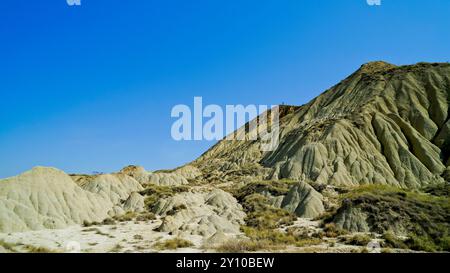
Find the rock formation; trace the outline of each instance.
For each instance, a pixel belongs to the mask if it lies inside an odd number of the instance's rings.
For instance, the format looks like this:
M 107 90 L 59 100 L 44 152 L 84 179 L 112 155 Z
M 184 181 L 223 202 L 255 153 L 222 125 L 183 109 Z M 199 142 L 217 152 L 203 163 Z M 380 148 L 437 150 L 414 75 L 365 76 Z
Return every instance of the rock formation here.
M 213 147 L 192 164 L 202 170 L 221 170 L 216 176 L 220 178 L 232 170 L 246 168 L 255 175 L 270 174 L 264 178 L 279 179 L 283 178 L 300 179 L 304 176 L 309 180 L 318 183 L 346 186 L 381 183 L 407 188 L 416 188 L 429 184 L 443 182 L 443 175 L 449 163 L 450 147 L 449 123 L 450 64 L 429 64 L 423 63 L 411 66 L 396 66 L 382 62 L 375 62 L 364 65 L 346 79 L 303 106 L 281 106 L 280 111 L 280 143 L 277 149 L 271 152 L 260 152 L 261 141 L 222 141 Z
M 15 177 L 0 180 L 0 232 L 14 232 L 32 230 L 62 228 L 87 222 L 96 222 L 128 212 L 154 214 L 163 221 L 157 231 L 183 236 L 202 235 L 205 245 L 214 245 L 239 235 L 249 216 L 253 217 L 253 228 L 265 224 L 271 227 L 280 219 L 287 223 L 293 218 L 315 218 L 324 214 L 325 210 L 335 212 L 331 220 L 337 227 L 351 232 L 392 231 L 408 234 L 413 226 L 420 233 L 435 238 L 438 245 L 442 231 L 448 232 L 448 201 L 440 195 L 432 196 L 427 192 L 423 192 L 425 188 L 450 182 L 450 63 L 421 63 L 409 66 L 396 66 L 383 62 L 372 62 L 364 65 L 349 77 L 303 106 L 280 106 L 280 132 L 279 145 L 272 151 L 262 151 L 262 139 L 252 141 L 222 140 L 196 160 L 177 169 L 151 172 L 139 166 L 127 166 L 118 173 L 95 175 L 68 175 L 56 169 L 39 167 Z M 364 188 L 367 192 L 342 201 L 342 194 L 356 189 Z M 248 124 L 235 132 L 246 137 L 256 132 L 248 130 Z M 266 220 L 261 211 L 271 213 Z M 420 206 L 421 211 L 414 210 L 414 206 Z M 434 191 L 445 193 L 445 188 Z
M 161 231 L 176 233 L 184 233 L 194 235 L 211 236 L 219 231 L 226 233 L 239 233 L 240 225 L 244 223 L 245 214 L 235 198 L 230 194 L 218 189 L 216 189 L 210 192 L 200 193 L 187 192 L 178 194 L 170 198 L 158 201 L 153 210 L 156 214 L 165 216 L 164 221 L 159 229 Z
M 304 182 L 302 182 L 293 186 L 286 195 L 281 202 L 280 207 L 290 212 L 294 213 L 298 216 L 304 218 L 314 218 L 320 216 L 325 210 L 323 204 L 323 199 L 322 195 L 312 188 L 311 186 Z
M 6 179 L 0 181 L 0 232 L 13 232 L 30 230 L 45 229 L 63 228 L 69 225 L 81 224 L 85 221 L 101 221 L 106 218 L 114 205 L 109 199 L 102 196 L 85 190 L 80 187 L 65 173 L 56 169 L 50 168 L 37 167 L 18 176 Z

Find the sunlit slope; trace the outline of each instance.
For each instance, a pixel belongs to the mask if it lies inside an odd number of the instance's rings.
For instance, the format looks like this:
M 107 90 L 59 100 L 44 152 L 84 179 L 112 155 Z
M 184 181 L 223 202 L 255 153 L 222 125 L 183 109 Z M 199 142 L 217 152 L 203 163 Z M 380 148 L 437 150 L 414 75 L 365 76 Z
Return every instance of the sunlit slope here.
M 271 152 L 261 152 L 260 141 L 221 141 L 192 164 L 209 171 L 212 166 L 221 171 L 216 176 L 245 168 L 250 175 L 273 179 L 290 178 L 337 185 L 356 185 L 372 183 L 380 183 L 413 188 L 441 181 L 449 175 L 450 133 L 449 108 L 450 94 L 450 65 L 446 63 L 429 64 L 424 63 L 408 66 L 396 66 L 383 62 L 374 62 L 363 65 L 360 69 L 304 106 L 282 106 L 280 112 L 281 135 L 279 147 Z

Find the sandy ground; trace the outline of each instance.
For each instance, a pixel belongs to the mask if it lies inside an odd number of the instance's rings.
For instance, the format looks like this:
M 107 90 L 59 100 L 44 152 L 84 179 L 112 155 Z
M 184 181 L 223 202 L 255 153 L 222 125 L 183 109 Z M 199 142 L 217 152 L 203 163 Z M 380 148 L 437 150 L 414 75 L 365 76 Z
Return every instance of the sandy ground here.
M 153 245 L 157 242 L 175 237 L 167 233 L 152 231 L 161 224 L 160 220 L 145 222 L 124 222 L 113 225 L 99 225 L 88 227 L 73 226 L 64 229 L 52 230 L 44 230 L 5 234 L 0 232 L 0 240 L 11 245 L 17 246 L 17 250 L 22 250 L 26 251 L 26 246 L 42 247 L 55 252 L 76 252 L 93 253 L 116 252 L 157 252 Z M 184 248 L 166 252 L 201 252 L 205 250 L 201 249 L 202 241 L 202 237 L 198 236 L 188 236 L 184 238 L 192 242 L 196 246 L 192 248 Z
M 149 253 L 156 252 L 171 253 L 175 252 L 188 253 L 215 252 L 213 249 L 203 249 L 203 237 L 199 236 L 184 236 L 183 238 L 192 242 L 195 246 L 188 248 L 181 248 L 173 250 L 159 250 L 154 247 L 155 242 L 156 243 L 177 237 L 165 232 L 159 232 L 152 230 L 161 225 L 161 220 L 157 219 L 152 221 L 144 222 L 135 222 L 133 221 L 117 223 L 113 225 L 97 225 L 88 227 L 74 226 L 63 229 L 31 231 L 18 233 L 0 233 L 0 241 L 13 246 L 15 251 L 24 252 L 30 252 L 30 246 L 35 248 L 32 252 L 39 248 L 53 252 L 70 253 L 70 252 L 79 253 Z M 338 242 L 335 238 L 324 238 L 323 242 L 319 245 L 304 247 L 289 247 L 275 252 L 303 253 L 338 253 L 359 252 L 367 247 L 346 245 Z M 306 219 L 298 219 L 291 227 L 295 226 L 313 230 L 319 229 L 319 222 Z

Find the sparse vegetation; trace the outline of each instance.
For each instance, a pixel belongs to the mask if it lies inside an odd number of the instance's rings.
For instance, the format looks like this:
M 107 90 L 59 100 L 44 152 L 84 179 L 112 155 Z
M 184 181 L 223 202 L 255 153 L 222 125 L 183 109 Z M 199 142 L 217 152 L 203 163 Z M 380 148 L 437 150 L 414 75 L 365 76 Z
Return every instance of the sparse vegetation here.
M 438 250 L 438 247 L 434 241 L 428 236 L 422 235 L 410 234 L 409 238 L 406 242 L 406 243 L 410 249 L 419 251 L 434 252 Z
M 290 245 L 295 246 L 301 247 L 319 244 L 323 241 L 321 239 L 308 236 L 302 236 L 294 233 L 293 231 L 289 230 L 287 232 L 281 231 L 277 229 L 258 229 L 244 226 L 240 229 L 242 229 L 246 236 L 251 240 L 255 242 L 265 242 L 266 247 L 268 245 L 272 247 L 280 248 L 285 247 Z
M 294 214 L 282 209 L 271 206 L 268 198 L 262 194 L 268 193 L 274 196 L 285 195 L 295 182 L 288 180 L 282 180 L 278 181 L 273 181 L 251 182 L 238 189 L 230 189 L 230 191 L 241 204 L 246 213 L 245 224 L 241 229 L 249 239 L 247 240 L 236 240 L 227 242 L 216 249 L 221 252 L 248 252 L 260 250 L 269 250 L 282 249 L 288 246 L 294 246 L 303 247 L 318 244 L 322 242 L 320 238 L 309 236 L 307 234 L 299 233 L 293 229 L 289 229 L 286 231 L 279 230 L 280 227 L 292 225 L 297 217 Z
M 271 229 L 276 228 L 282 225 L 291 225 L 296 218 L 293 214 L 288 212 L 288 211 L 270 206 L 267 197 L 260 194 L 251 194 L 251 195 L 244 197 L 242 203 L 241 203 L 247 215 L 245 220 L 247 226 L 262 229 Z
M 123 246 L 119 244 L 117 244 L 108 252 L 117 253 L 115 252 L 120 252 L 123 248 Z
M 424 192 L 435 196 L 448 197 L 450 196 L 450 183 L 436 183 L 438 184 L 428 186 L 423 189 Z
M 173 208 L 166 213 L 166 215 L 174 215 L 178 212 L 182 210 L 187 209 L 186 205 L 182 204 L 180 205 L 174 206 Z
M 101 224 L 106 225 L 113 225 L 117 222 L 113 219 L 111 218 L 107 218 L 101 222 L 103 223 Z
M 105 236 L 111 236 L 107 233 L 103 232 L 98 228 L 92 228 L 84 230 L 84 232 L 96 232 L 94 233 L 100 235 Z
M 141 194 L 145 196 L 145 205 L 148 210 L 152 210 L 153 207 L 156 202 L 161 199 L 173 196 L 178 193 L 186 192 L 190 190 L 188 186 L 160 186 L 152 184 L 148 184 L 144 190 L 140 192 Z
M 216 251 L 224 253 L 235 253 L 254 252 L 260 250 L 276 250 L 280 249 L 280 247 L 273 244 L 272 242 L 264 240 L 260 241 L 250 240 L 241 239 L 243 240 L 230 240 L 216 247 Z
M 145 212 L 140 214 L 136 217 L 136 221 L 151 221 L 156 219 L 156 217 L 154 213 L 150 212 Z
M 267 192 L 274 196 L 286 195 L 292 185 L 293 186 L 296 182 L 286 179 L 282 180 L 277 180 L 254 182 L 249 183 L 242 187 L 235 190 L 231 192 L 239 201 L 243 201 L 247 197 L 253 194 Z
M 384 247 L 395 248 L 404 249 L 408 248 L 408 247 L 403 240 L 399 239 L 393 232 L 389 231 L 387 232 L 385 232 L 382 237 L 384 240 L 383 245 Z
M 345 238 L 344 241 L 346 244 L 353 245 L 362 246 L 366 246 L 370 243 L 372 239 L 370 236 L 363 234 L 355 234 L 357 235 L 350 236 Z
M 16 246 L 13 244 L 9 243 L 2 240 L 0 240 L 0 246 L 4 248 L 6 250 L 10 252 L 16 252 L 14 248 Z
M 28 246 L 25 247 L 29 253 L 56 253 L 56 251 L 49 249 L 45 247 Z
M 407 191 L 399 188 L 382 185 L 370 185 L 359 187 L 345 194 L 341 198 L 345 201 L 343 206 L 337 212 L 347 209 L 351 206 L 358 208 L 367 215 L 367 221 L 372 231 L 383 234 L 387 232 L 400 233 L 407 233 L 410 238 L 404 242 L 407 247 L 414 250 L 433 251 L 448 251 L 448 238 L 450 234 L 450 197 L 445 195 L 446 187 L 435 187 L 428 191 L 435 194 Z M 387 244 L 395 244 L 399 242 L 389 240 L 394 238 L 388 236 Z M 326 220 L 333 221 L 333 216 Z
M 101 223 L 95 222 L 84 221 L 82 225 L 84 227 L 88 227 L 98 225 Z
M 339 228 L 333 223 L 325 223 L 323 227 L 324 236 L 332 238 L 338 237 L 339 236 L 348 234 L 349 233 L 345 230 Z
M 167 240 L 160 242 L 155 243 L 153 246 L 155 248 L 159 250 L 163 250 L 167 249 L 172 250 L 179 248 L 186 248 L 194 246 L 195 245 L 191 242 L 187 240 L 183 239 L 176 237 L 178 238 L 175 238 Z
M 127 212 L 124 214 L 119 216 L 115 216 L 114 219 L 115 220 L 119 221 L 120 222 L 124 222 L 131 221 L 137 217 L 137 213 L 133 212 Z

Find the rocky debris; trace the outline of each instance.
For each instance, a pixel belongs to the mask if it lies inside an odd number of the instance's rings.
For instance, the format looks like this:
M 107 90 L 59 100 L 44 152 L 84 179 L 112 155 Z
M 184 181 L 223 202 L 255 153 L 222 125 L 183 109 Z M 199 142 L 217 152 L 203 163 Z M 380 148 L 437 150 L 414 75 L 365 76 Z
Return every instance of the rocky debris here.
M 305 182 L 300 182 L 292 187 L 282 201 L 280 207 L 290 212 L 295 213 L 298 217 L 305 218 L 314 218 L 320 216 L 325 210 L 323 204 L 323 196 L 312 187 Z
M 244 223 L 245 214 L 235 198 L 230 194 L 218 189 L 211 190 L 213 191 L 200 193 L 186 192 L 181 193 L 169 198 L 158 201 L 153 208 L 153 212 L 159 215 L 165 216 L 162 224 L 159 229 L 160 231 L 193 235 L 210 236 L 219 231 L 234 234 L 239 233 L 240 225 Z
M 75 224 L 81 224 L 86 221 L 90 222 L 101 221 L 108 217 L 108 212 L 112 209 L 114 205 L 111 200 L 98 194 L 85 190 L 76 184 L 68 175 L 61 171 L 53 168 L 37 167 L 18 176 L 0 180 L 0 232 L 14 232 L 30 230 L 63 228 Z

